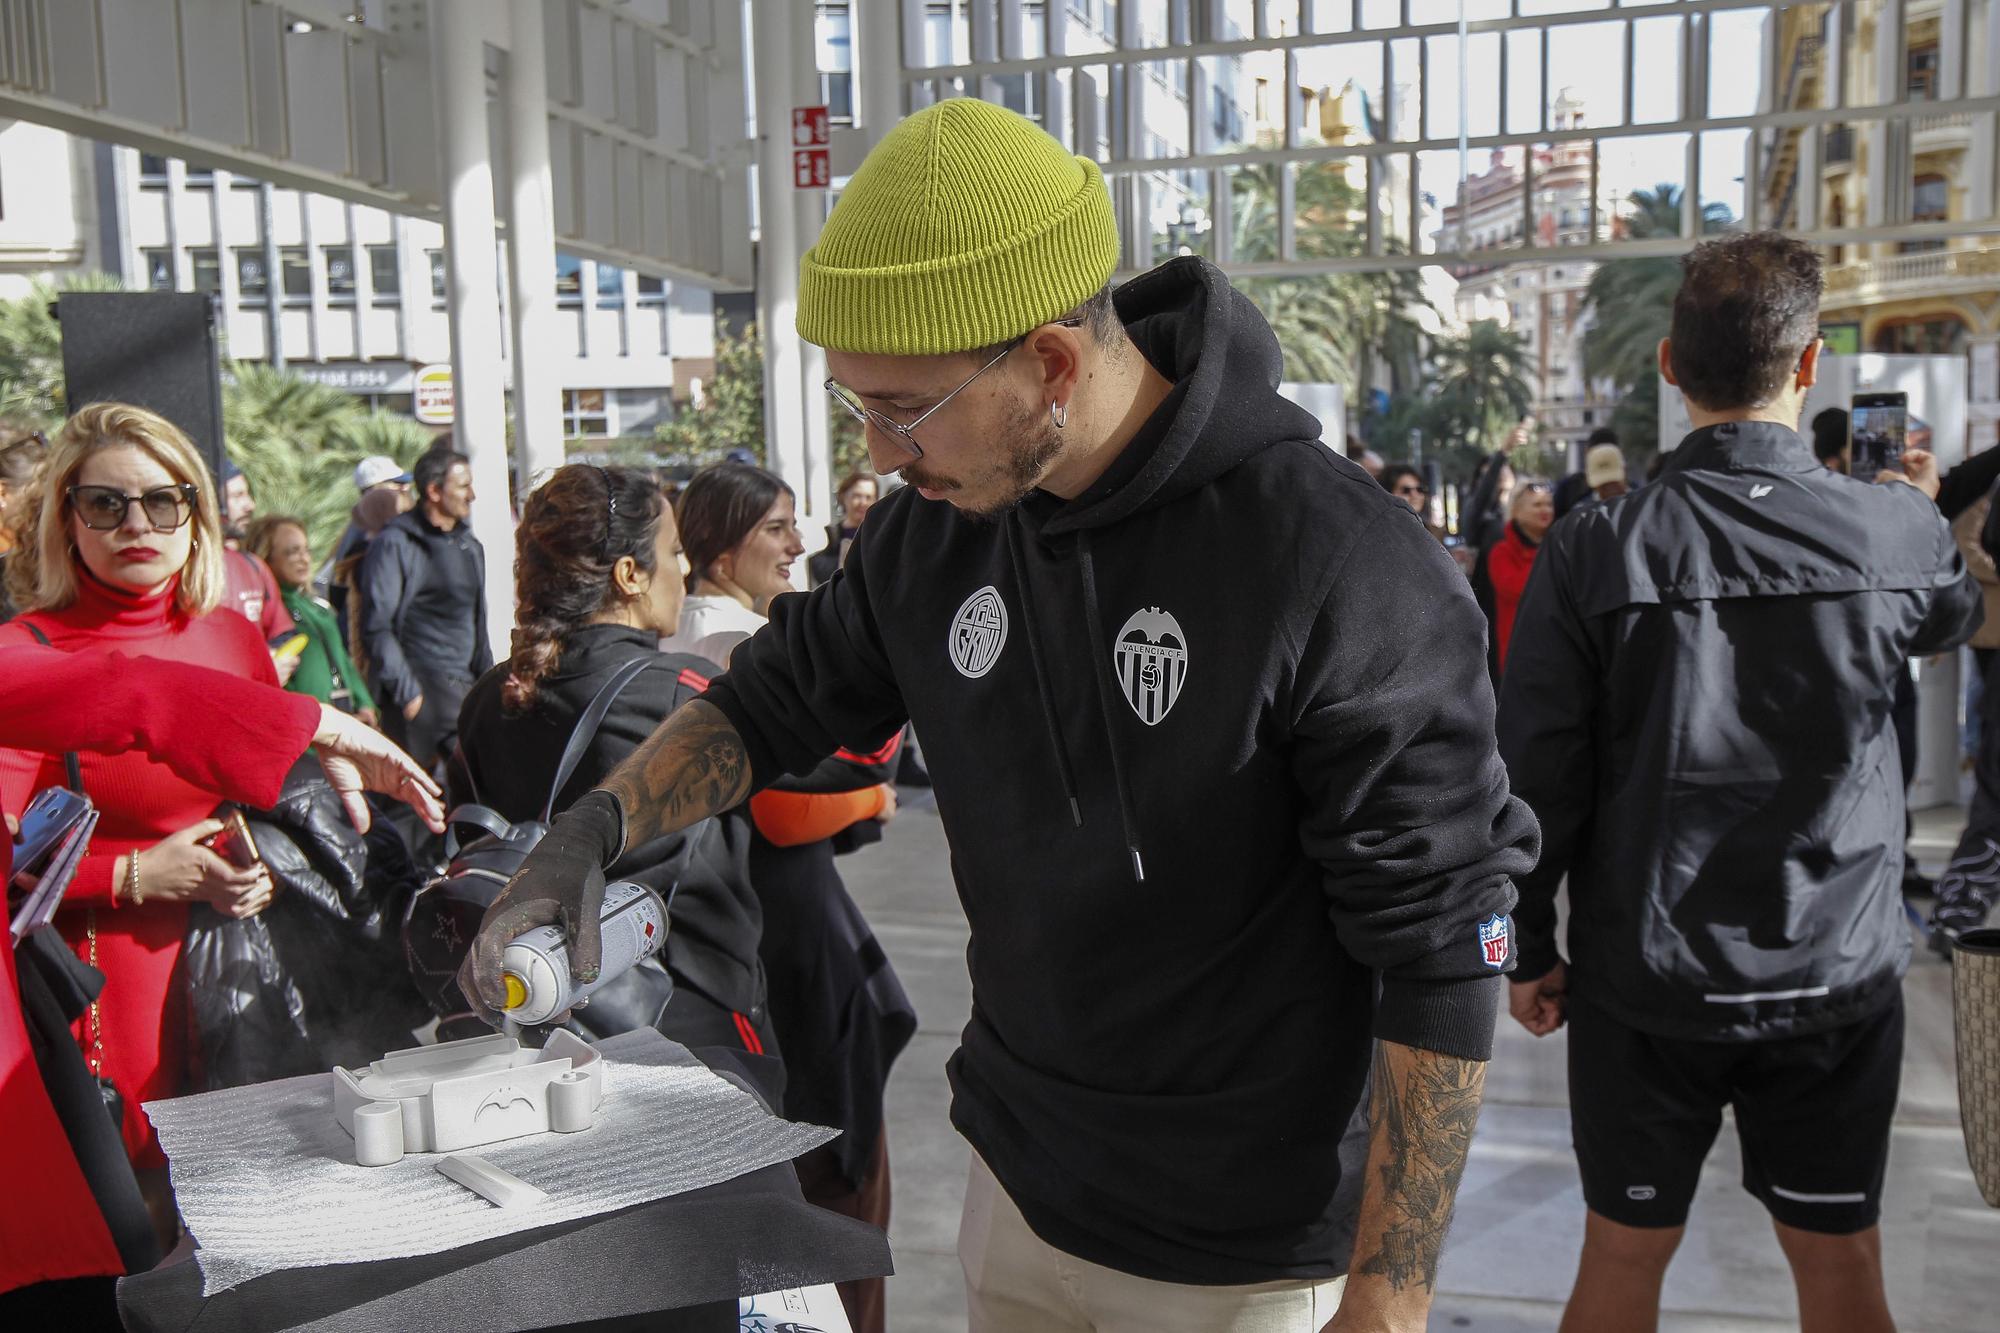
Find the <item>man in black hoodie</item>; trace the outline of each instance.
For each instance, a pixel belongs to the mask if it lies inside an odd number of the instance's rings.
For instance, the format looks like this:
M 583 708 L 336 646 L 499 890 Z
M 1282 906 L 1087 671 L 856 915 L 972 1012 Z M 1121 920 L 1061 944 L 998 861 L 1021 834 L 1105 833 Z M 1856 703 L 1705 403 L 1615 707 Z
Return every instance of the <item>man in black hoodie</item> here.
M 1571 1333 L 1650 1329 L 1704 1160 L 1730 1105 L 1742 1139 L 1745 1186 L 1767 1206 L 1796 1279 L 1804 1330 L 1889 1330 L 1876 1225 L 1903 1046 L 1900 981 L 1911 953 L 1902 907 L 1903 783 L 1889 707 L 1907 659 L 1962 644 L 1980 622 L 1980 596 L 1934 503 L 1938 480 L 1929 454 L 1907 451 L 1908 476 L 1877 483 L 1825 469 L 1795 429 L 1819 363 L 1820 257 L 1806 243 L 1766 232 L 1707 243 L 1687 256 L 1660 369 L 1684 394 L 1695 431 L 1671 453 L 1656 485 L 1570 515 L 1543 544 L 1515 623 L 1500 708 L 1500 743 L 1517 790 L 1539 816 L 1547 839 L 1540 865 L 1521 882 L 1519 970 L 1512 988 L 1512 1013 L 1537 1036 L 1567 1024 L 1572 1126 L 1588 1212 L 1582 1261 L 1563 1327 Z M 1569 875 L 1568 965 L 1557 951 L 1555 891 Z
M 802 266 L 799 332 L 828 348 L 829 391 L 864 422 L 875 468 L 911 482 L 873 510 L 842 572 L 806 596 L 778 598 L 768 627 L 737 650 L 731 671 L 563 817 L 490 912 L 465 972 L 465 990 L 497 1009 L 498 947 L 529 924 L 563 920 L 590 966 L 600 870 L 625 846 L 719 809 L 841 747 L 873 751 L 910 720 L 923 736 L 971 937 L 974 1012 L 951 1064 L 954 1121 L 976 1150 L 960 1244 L 975 1330 L 1422 1328 L 1446 1226 L 1474 1124 L 1511 942 L 1512 877 L 1532 866 L 1538 836 L 1496 757 L 1480 616 L 1458 571 L 1415 514 L 1321 442 L 1317 422 L 1279 396 L 1280 349 L 1253 305 L 1199 258 L 1179 259 L 1109 295 L 1119 244 L 1101 176 L 1026 120 L 981 101 L 944 101 L 898 125 L 861 167 Z M 1372 1140 L 1362 1112 L 1374 1054 Z

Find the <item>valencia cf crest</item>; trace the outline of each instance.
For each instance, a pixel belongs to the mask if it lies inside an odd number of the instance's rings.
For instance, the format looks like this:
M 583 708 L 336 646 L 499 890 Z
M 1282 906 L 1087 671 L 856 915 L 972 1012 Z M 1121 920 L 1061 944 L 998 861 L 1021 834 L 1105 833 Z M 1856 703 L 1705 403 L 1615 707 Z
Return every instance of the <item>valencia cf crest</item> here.
M 988 585 L 973 593 L 961 606 L 955 616 L 949 632 L 948 648 L 953 665 L 966 677 L 976 680 L 988 673 L 998 660 L 1007 638 L 1008 618 L 1004 603 L 994 586 Z
M 1120 631 L 1115 646 L 1115 662 L 1120 688 L 1142 722 L 1149 726 L 1157 725 L 1171 711 L 1184 686 L 1188 669 L 1188 651 L 1185 635 L 1175 617 L 1157 608 L 1148 608 L 1133 614 Z

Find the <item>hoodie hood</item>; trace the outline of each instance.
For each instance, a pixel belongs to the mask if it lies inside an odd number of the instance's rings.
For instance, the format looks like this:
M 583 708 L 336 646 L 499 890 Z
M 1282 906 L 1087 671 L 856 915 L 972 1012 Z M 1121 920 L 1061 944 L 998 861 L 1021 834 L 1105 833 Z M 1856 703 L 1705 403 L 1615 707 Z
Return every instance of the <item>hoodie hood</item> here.
M 1254 302 L 1233 287 L 1221 271 L 1200 257 L 1188 256 L 1170 262 L 1119 287 L 1113 295 L 1118 315 L 1143 356 L 1176 387 L 1159 411 L 1167 416 L 1162 433 L 1141 429 L 1155 438 L 1149 454 L 1134 468 L 1122 458 L 1112 468 L 1126 479 L 1104 494 L 1098 486 L 1062 508 L 1043 528 L 1045 535 L 1105 527 L 1200 489 L 1265 449 L 1282 442 L 1320 439 L 1318 419 L 1277 393 L 1284 363 L 1278 342 Z

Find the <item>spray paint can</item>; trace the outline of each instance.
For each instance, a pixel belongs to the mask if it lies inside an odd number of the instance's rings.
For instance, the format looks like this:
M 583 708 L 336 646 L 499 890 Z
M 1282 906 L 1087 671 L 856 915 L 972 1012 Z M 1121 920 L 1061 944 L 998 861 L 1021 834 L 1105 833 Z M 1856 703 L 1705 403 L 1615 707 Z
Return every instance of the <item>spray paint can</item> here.
M 507 1019 L 523 1026 L 543 1024 L 662 948 L 669 927 L 665 907 L 657 893 L 643 885 L 619 880 L 606 886 L 601 911 L 601 965 L 597 981 L 579 985 L 572 980 L 564 932 L 560 926 L 540 926 L 513 939 L 504 950 L 502 963 Z

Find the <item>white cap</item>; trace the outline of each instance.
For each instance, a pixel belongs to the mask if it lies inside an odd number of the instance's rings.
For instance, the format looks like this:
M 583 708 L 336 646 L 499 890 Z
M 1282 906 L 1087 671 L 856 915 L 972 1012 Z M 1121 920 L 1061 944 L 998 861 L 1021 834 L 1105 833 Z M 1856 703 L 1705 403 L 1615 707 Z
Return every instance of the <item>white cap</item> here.
M 378 455 L 364 458 L 355 466 L 353 478 L 356 489 L 364 493 L 372 487 L 391 482 L 408 484 L 412 479 L 411 474 L 391 458 Z

